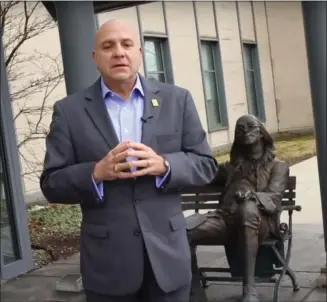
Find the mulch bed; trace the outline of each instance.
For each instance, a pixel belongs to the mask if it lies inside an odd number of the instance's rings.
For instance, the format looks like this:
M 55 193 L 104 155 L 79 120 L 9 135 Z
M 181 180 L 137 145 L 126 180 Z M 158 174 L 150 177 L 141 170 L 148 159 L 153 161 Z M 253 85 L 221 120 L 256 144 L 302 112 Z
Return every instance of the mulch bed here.
M 42 243 L 35 244 L 35 240 L 32 240 L 33 258 L 36 267 L 39 268 L 49 264 L 49 263 L 60 260 L 65 259 L 79 252 L 80 238 L 79 233 L 75 233 L 71 234 L 67 234 L 63 236 L 58 234 L 58 237 L 50 236 L 45 235 L 41 237 Z
M 79 252 L 80 242 L 79 232 L 67 233 L 59 232 L 55 232 L 50 234 L 46 231 L 42 231 L 42 223 L 33 221 L 30 220 L 29 224 L 34 258 L 35 266 L 38 268 L 47 265 L 51 262 L 67 258 Z M 283 159 L 291 166 L 316 155 L 315 152 L 311 154 L 306 154 L 302 156 L 294 158 Z

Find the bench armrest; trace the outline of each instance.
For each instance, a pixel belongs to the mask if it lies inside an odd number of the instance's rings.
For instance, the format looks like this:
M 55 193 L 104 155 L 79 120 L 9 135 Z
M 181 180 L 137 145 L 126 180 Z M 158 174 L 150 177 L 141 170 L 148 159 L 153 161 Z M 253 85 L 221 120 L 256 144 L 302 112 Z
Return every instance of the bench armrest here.
M 300 212 L 302 209 L 303 208 L 299 205 L 295 205 L 291 206 L 282 206 L 282 211 L 296 211 Z

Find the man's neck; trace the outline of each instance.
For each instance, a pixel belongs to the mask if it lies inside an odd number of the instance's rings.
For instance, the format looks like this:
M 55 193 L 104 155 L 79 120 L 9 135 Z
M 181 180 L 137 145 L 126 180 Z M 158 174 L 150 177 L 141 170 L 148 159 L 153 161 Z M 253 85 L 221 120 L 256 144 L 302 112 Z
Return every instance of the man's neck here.
M 134 86 L 135 86 L 137 78 L 137 75 L 134 76 L 124 81 L 117 81 L 109 80 L 103 77 L 103 80 L 106 85 L 108 88 L 110 90 L 121 96 L 122 98 L 126 100 L 129 98 Z

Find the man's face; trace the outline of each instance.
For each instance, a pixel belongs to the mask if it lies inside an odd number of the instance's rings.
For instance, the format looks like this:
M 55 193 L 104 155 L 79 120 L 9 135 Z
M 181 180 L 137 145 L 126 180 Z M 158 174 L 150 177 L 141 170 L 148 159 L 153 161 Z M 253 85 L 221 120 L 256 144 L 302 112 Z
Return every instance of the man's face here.
M 261 140 L 262 136 L 261 130 L 259 125 L 255 118 L 251 116 L 244 116 L 239 119 L 236 124 L 235 134 L 235 138 L 239 144 L 249 145 L 254 144 Z
M 119 22 L 111 22 L 113 23 L 104 24 L 99 30 L 96 36 L 95 45 L 93 53 L 93 57 L 99 71 L 105 78 L 117 81 L 124 81 L 134 76 L 138 71 L 141 63 L 142 55 L 141 49 L 139 45 L 136 33 L 127 25 Z

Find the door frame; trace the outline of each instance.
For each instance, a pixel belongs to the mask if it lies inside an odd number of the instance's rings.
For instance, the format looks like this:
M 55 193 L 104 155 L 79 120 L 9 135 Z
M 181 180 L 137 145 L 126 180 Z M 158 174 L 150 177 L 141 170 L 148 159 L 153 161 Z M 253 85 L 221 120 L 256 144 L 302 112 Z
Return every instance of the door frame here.
M 16 136 L 9 90 L 9 86 L 5 64 L 5 58 L 2 40 L 0 38 L 1 65 L 0 69 L 1 73 L 1 85 L 0 108 L 0 130 L 1 148 L 4 154 L 5 161 L 5 166 L 3 167 L 4 177 L 7 177 L 9 189 L 7 188 L 9 202 L 13 214 L 14 230 L 13 234 L 16 238 L 18 253 L 18 259 L 10 264 L 4 264 L 3 251 L 1 246 L 1 263 L 0 276 L 2 280 L 10 279 L 18 276 L 32 269 L 34 265 L 29 233 L 27 209 L 24 198 L 22 186 L 20 163 L 18 154 Z

